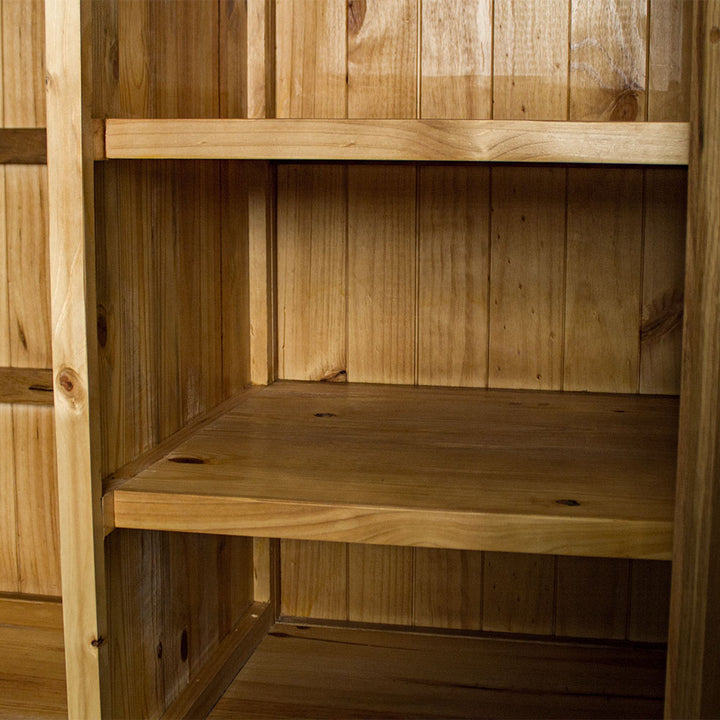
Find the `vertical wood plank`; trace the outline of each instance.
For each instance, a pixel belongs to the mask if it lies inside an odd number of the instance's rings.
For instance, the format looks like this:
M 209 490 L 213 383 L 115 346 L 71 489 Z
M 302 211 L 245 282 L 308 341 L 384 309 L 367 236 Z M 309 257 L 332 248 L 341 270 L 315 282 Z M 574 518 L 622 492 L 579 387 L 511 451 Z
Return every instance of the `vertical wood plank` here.
M 640 286 L 642 214 L 642 175 L 640 170 L 604 169 L 599 176 L 593 169 L 575 168 L 569 171 L 567 276 L 565 359 L 565 390 L 609 392 L 636 392 L 638 387 Z
M 626 638 L 629 562 L 617 559 L 560 557 L 558 561 L 556 620 L 556 632 L 557 636 L 616 639 Z
M 416 548 L 415 554 L 413 598 L 414 612 L 413 625 L 424 627 L 451 628 L 470 630 L 478 630 L 482 628 L 483 554 L 479 552 L 473 552 Z
M 93 20 L 93 38 L 92 42 L 93 58 L 93 86 L 92 113 L 94 118 L 122 117 L 119 79 L 120 71 L 119 16 L 121 9 L 127 11 L 131 3 L 119 3 L 115 0 L 95 0 L 92 6 Z M 141 41 L 136 51 L 140 55 Z M 133 2 L 132 7 L 137 8 L 137 4 Z
M 562 356 L 565 242 L 565 169 L 552 167 L 547 168 L 497 167 L 493 169 L 492 191 L 493 199 L 491 232 L 492 248 L 490 319 L 489 380 L 490 387 L 557 389 L 562 388 Z
M 218 45 L 219 61 L 218 65 L 219 107 L 219 118 L 243 118 L 248 116 L 247 80 L 248 76 L 248 3 L 231 0 L 218 0 Z
M 553 631 L 555 588 L 555 570 L 556 560 L 555 556 L 497 553 L 485 553 L 485 560 L 483 580 L 483 620 L 482 629 L 486 631 L 551 635 Z
M 343 166 L 327 165 L 281 165 L 278 172 L 278 320 L 279 378 L 309 380 L 327 380 L 344 379 L 346 370 L 346 206 L 345 183 L 347 172 Z
M 343 543 L 326 543 L 322 542 L 282 540 L 281 545 L 281 576 L 283 584 L 281 602 L 281 614 L 292 617 L 308 617 L 325 619 L 348 620 L 347 601 L 348 576 L 347 557 L 347 545 Z
M 378 0 L 348 0 L 347 27 L 348 118 L 413 118 L 417 116 L 417 86 L 418 0 L 395 0 L 389 3 Z
M 650 4 L 650 26 L 648 78 L 648 121 L 688 121 L 690 104 L 691 45 L 692 35 L 692 12 L 693 2 L 689 0 L 665 0 Z
M 375 623 L 384 623 L 410 625 L 413 619 L 413 548 L 350 544 L 349 549 L 348 590 L 348 619 L 352 621 Z
M 397 165 L 355 166 L 349 168 L 348 237 L 349 271 L 348 312 L 348 379 L 355 382 L 383 382 L 409 384 L 415 381 L 415 306 L 416 302 L 415 183 L 415 168 Z
M 324 2 L 301 3 L 279 0 L 276 4 L 277 60 L 277 97 L 276 106 L 277 118 L 343 118 L 347 109 L 346 74 L 347 70 L 346 45 L 346 0 L 328 0 Z
M 124 2 L 114 3 L 117 7 L 118 23 L 117 51 L 118 57 L 118 90 L 114 91 L 112 74 L 106 83 L 109 87 L 107 91 L 112 97 L 118 93 L 121 117 L 153 117 L 156 111 L 152 85 L 153 64 L 151 58 L 151 53 L 154 46 L 150 12 L 150 2 Z M 104 39 L 111 44 L 114 38 L 109 37 Z
M 667 562 L 634 560 L 631 564 L 630 604 L 628 626 L 628 639 L 633 641 L 648 642 L 667 642 L 671 573 L 671 563 Z
M 45 24 L 43 0 L 3 1 L 2 8 L 2 25 L 4 29 L 2 41 L 3 64 L 4 127 L 44 127 L 46 111 L 45 88 L 44 40 Z
M 487 384 L 488 240 L 488 222 L 489 172 L 487 168 L 468 166 L 425 166 L 420 169 L 419 208 L 418 339 L 418 382 L 422 384 L 481 387 Z
M 524 2 L 520 0 L 494 0 L 494 26 L 493 117 L 497 119 L 533 119 L 564 120 L 567 116 L 567 89 L 569 0 L 545 0 L 541 2 Z
M 645 169 L 645 199 L 642 318 L 640 357 L 640 393 L 679 394 L 680 385 L 683 296 L 683 280 L 685 260 L 685 232 L 687 172 L 683 169 L 675 168 Z
M 452 0 L 421 0 L 421 32 L 422 38 L 421 61 L 421 118 L 454 118 L 487 119 L 492 115 L 492 2 L 488 0 Z
M 683 358 L 675 529 L 668 651 L 668 671 L 666 689 L 666 713 L 668 717 L 691 717 L 710 718 L 720 713 L 720 601 L 720 478 L 720 300 L 720 218 L 716 191 L 720 180 L 720 1 L 694 3 L 693 80 L 691 95 L 691 140 L 689 168 L 685 320 L 683 336 Z
M 271 0 L 246 0 L 247 11 L 247 118 L 275 117 L 275 3 Z
M 607 120 L 622 121 L 645 120 L 646 113 L 647 0 L 572 0 L 570 74 L 570 120 Z

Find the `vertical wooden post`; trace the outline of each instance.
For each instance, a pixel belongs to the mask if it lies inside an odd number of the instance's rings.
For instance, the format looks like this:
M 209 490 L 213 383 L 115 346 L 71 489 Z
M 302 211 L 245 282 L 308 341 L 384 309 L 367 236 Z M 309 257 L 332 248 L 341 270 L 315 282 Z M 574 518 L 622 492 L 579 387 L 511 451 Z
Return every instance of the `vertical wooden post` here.
M 720 0 L 697 0 L 694 11 L 693 80 L 691 104 L 691 146 L 689 166 L 686 283 L 682 382 L 673 576 L 672 584 L 666 704 L 666 716 L 673 718 L 714 718 L 720 716 L 720 515 Z
M 98 428 L 96 405 L 95 275 L 93 192 L 93 140 L 90 105 L 90 72 L 91 0 L 46 0 L 47 120 L 52 331 L 61 558 L 62 587 L 69 718 L 99 718 L 104 705 L 101 684 L 107 651 L 104 610 L 105 604 Z

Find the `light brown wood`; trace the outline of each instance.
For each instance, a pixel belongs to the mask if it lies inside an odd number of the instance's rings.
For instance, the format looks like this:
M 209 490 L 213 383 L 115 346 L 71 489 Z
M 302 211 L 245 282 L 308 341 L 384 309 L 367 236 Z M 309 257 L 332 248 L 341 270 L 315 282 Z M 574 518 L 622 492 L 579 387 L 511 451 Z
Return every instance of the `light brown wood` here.
M 282 540 L 281 545 L 281 575 L 282 585 L 281 614 L 290 617 L 308 617 L 325 619 L 348 620 L 348 547 L 341 543 L 326 543 L 306 541 Z
M 592 169 L 572 168 L 568 176 L 567 279 L 565 324 L 564 389 L 609 392 L 637 392 L 639 373 L 639 325 L 642 224 L 642 176 L 639 170 L 619 169 L 605 170 L 599 175 Z
M 451 628 L 469 630 L 479 630 L 482 626 L 483 604 L 483 553 L 440 549 L 416 548 L 414 552 L 413 585 L 413 624 L 422 627 Z
M 331 0 L 324 2 L 298 3 L 291 0 L 276 1 L 277 83 L 277 118 L 344 118 L 347 111 L 347 82 L 346 3 L 342 0 Z
M 12 406 L 5 404 L 0 404 L 0 440 L 4 449 L 0 456 L 0 490 L 3 500 L 0 504 L 0 586 L 1 592 L 19 593 L 18 543 L 17 522 L 16 487 Z M 0 334 L 3 329 L 0 325 Z
M 278 119 L 274 120 L 159 120 L 108 119 L 106 126 L 106 152 L 108 158 L 142 159 L 146 158 L 318 160 L 533 162 L 682 165 L 687 163 L 688 127 L 686 123 L 649 123 L 638 125 L 622 122 L 613 123 L 476 120 L 337 120 Z
M 400 165 L 366 166 L 352 166 L 348 171 L 348 323 L 347 378 L 354 382 L 378 382 L 410 384 L 415 381 L 416 248 L 415 231 L 416 173 L 414 168 Z
M 720 1 L 695 3 L 691 108 L 693 137 L 689 170 L 685 317 L 683 336 L 683 362 L 681 416 L 675 525 L 677 534 L 674 548 L 666 697 L 666 715 L 672 718 L 688 717 L 709 718 L 720 714 L 720 687 L 717 682 L 720 665 L 720 569 L 717 548 L 720 535 L 720 416 L 720 362 L 720 218 L 718 213 L 717 190 L 720 178 L 720 96 L 718 92 L 720 73 Z
M 496 553 L 485 553 L 483 581 L 483 616 L 482 629 L 488 631 L 552 635 L 554 631 L 554 609 L 556 568 L 557 558 L 547 555 L 539 555 Z
M 646 72 L 648 3 L 643 0 L 588 0 L 571 0 L 572 8 L 570 50 L 570 120 L 595 120 L 628 121 L 646 119 Z
M 248 397 L 245 402 L 177 447 L 168 456 L 115 490 L 114 501 L 117 526 L 408 545 L 657 558 L 667 557 L 670 549 L 674 461 L 675 403 L 673 399 L 547 393 L 540 395 L 501 391 L 377 387 L 358 385 L 277 383 Z M 580 506 L 557 504 L 565 499 L 579 501 Z
M 49 219 L 53 362 L 57 391 L 55 398 L 56 437 L 64 622 L 69 718 L 99 717 L 104 704 L 101 680 L 106 653 L 98 638 L 106 637 L 104 575 L 102 552 L 103 522 L 100 503 L 99 425 L 96 412 L 97 365 L 94 339 L 88 333 L 88 328 L 96 328 L 94 233 L 92 166 L 93 143 L 89 99 L 90 44 L 88 35 L 80 36 L 91 29 L 91 3 L 60 0 L 45 0 L 46 30 Z
M 270 0 L 248 0 L 246 6 L 247 28 L 246 32 L 247 42 L 247 79 L 246 83 L 247 101 L 247 118 L 271 118 L 275 116 L 275 55 L 274 51 L 275 21 L 274 3 Z
M 7 403 L 20 403 L 46 405 L 53 405 L 53 382 L 51 370 L 42 368 L 32 368 L 0 367 L 0 402 Z
M 451 637 L 354 629 L 303 628 L 277 624 L 210 715 L 210 720 L 289 717 L 310 718 L 393 718 L 410 716 L 419 718 L 654 717 L 660 714 L 664 659 L 662 651 L 656 650 L 470 638 Z
M 548 0 L 528 3 L 521 0 L 495 0 L 494 7 L 493 117 L 497 119 L 532 120 L 567 120 L 569 0 Z
M 277 233 L 278 297 L 278 377 L 285 379 L 310 380 L 344 380 L 346 375 L 346 323 L 347 209 L 346 196 L 347 170 L 343 166 L 309 165 L 281 165 L 278 170 L 278 229 Z
M 419 384 L 483 387 L 487 384 L 488 310 L 488 277 L 489 254 L 488 230 L 489 171 L 485 168 L 468 166 L 454 167 L 432 165 L 419 168 L 418 275 L 418 380 Z
M 492 103 L 492 3 L 488 0 L 469 3 L 459 0 L 425 0 L 419 4 L 421 15 L 421 41 L 420 118 L 454 118 L 483 119 L 491 117 Z
M 350 544 L 348 554 L 348 620 L 357 622 L 409 625 L 413 622 L 413 549 L 408 547 L 390 547 L 359 544 Z M 378 592 L 378 587 L 389 589 L 384 592 Z
M 201 671 L 162 715 L 162 720 L 175 720 L 205 717 L 209 713 L 263 638 L 274 620 L 271 604 L 255 602 L 248 610 L 204 663 Z
M 0 625 L 13 625 L 57 630 L 61 636 L 62 628 L 62 606 L 59 599 L 40 598 L 17 595 L 0 595 Z

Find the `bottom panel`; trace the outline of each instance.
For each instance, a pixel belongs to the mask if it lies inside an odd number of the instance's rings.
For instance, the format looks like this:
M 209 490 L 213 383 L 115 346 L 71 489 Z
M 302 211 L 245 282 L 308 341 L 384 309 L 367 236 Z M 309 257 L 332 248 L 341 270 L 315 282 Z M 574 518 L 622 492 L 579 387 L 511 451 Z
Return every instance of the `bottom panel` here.
M 273 628 L 208 717 L 214 720 L 246 718 L 441 718 L 570 718 L 661 718 L 665 652 L 657 648 L 522 641 L 511 639 L 454 637 L 359 629 L 309 627 L 277 624 Z

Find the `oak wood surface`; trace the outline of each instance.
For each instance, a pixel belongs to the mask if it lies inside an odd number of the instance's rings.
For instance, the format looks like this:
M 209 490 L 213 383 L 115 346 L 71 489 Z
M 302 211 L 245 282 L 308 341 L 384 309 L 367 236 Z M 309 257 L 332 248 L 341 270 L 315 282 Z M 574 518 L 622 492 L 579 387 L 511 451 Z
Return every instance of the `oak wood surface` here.
M 657 717 L 661 711 L 664 654 L 661 650 L 454 637 L 376 631 L 305 627 L 279 624 L 275 626 L 209 716 L 211 720 L 227 718 L 266 718 L 289 717 L 314 718 L 416 718 L 543 717 Z

